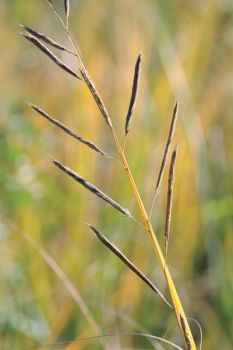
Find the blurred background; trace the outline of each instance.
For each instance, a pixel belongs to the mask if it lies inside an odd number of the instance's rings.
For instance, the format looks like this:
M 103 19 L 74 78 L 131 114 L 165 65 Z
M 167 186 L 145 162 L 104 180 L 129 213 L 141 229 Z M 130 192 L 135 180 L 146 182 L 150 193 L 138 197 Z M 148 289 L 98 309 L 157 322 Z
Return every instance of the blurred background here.
M 60 344 L 78 337 L 90 337 L 101 333 L 144 332 L 163 337 L 183 345 L 174 315 L 167 306 L 96 239 L 83 222 L 90 222 L 110 239 L 170 298 L 148 236 L 143 229 L 88 192 L 53 166 L 50 157 L 58 159 L 96 185 L 131 211 L 137 220 L 141 220 L 125 174 L 117 162 L 105 159 L 69 137 L 30 110 L 24 101 L 31 101 L 84 137 L 94 142 L 111 155 L 117 155 L 107 127 L 85 85 L 66 74 L 20 36 L 18 24 L 22 22 L 68 46 L 69 44 L 60 24 L 45 1 L 0 0 L 1 46 L 0 75 L 1 114 L 0 123 L 0 287 L 0 349 L 104 349 L 106 341 L 112 349 L 169 349 L 145 338 L 134 335 L 112 337 Z M 135 61 L 140 50 L 143 56 L 139 95 L 126 147 L 126 154 L 146 208 L 150 211 L 153 195 L 175 101 L 179 98 L 180 106 L 179 117 L 173 147 L 178 141 L 179 149 L 176 171 L 171 232 L 168 256 L 168 262 L 187 315 L 200 323 L 203 331 L 203 349 L 232 349 L 233 339 L 233 273 L 233 220 L 232 172 L 233 158 L 232 132 L 233 128 L 233 1 L 227 0 L 180 1 L 132 0 L 119 1 L 115 0 L 72 0 L 71 5 L 70 28 L 81 48 L 90 73 L 103 97 L 122 143 L 124 139 L 124 124 L 129 102 Z M 166 170 L 161 191 L 156 201 L 152 222 L 162 247 L 166 204 L 167 174 Z M 76 64 L 72 57 L 63 53 L 60 57 L 75 70 Z M 189 321 L 198 345 L 200 337 L 199 329 L 194 321 Z M 54 4 L 63 17 L 63 1 L 53 0 Z

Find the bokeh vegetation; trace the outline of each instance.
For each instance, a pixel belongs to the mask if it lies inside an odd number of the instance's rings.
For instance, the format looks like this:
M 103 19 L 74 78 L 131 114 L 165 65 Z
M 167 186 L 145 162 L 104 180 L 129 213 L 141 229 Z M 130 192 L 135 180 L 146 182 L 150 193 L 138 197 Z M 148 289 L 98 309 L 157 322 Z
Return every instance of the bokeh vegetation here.
M 164 282 L 148 238 L 140 228 L 101 202 L 55 169 L 51 164 L 50 155 L 64 162 L 126 206 L 137 216 L 137 211 L 125 175 L 116 163 L 96 155 L 35 115 L 24 102 L 30 100 L 113 155 L 115 150 L 107 129 L 86 87 L 60 70 L 20 37 L 18 23 L 26 23 L 69 45 L 60 26 L 45 1 L 2 0 L 0 4 L 1 44 L 0 79 L 1 110 L 0 129 L 1 160 L 0 175 L 0 343 L 1 349 L 21 349 L 73 339 L 78 336 L 96 335 L 61 281 L 32 246 L 24 239 L 23 234 L 29 235 L 51 255 L 76 287 L 103 333 L 144 331 L 171 339 L 177 343 L 181 341 L 174 317 L 164 304 L 95 239 L 83 222 L 88 221 L 100 229 L 166 293 Z M 233 300 L 232 296 L 233 236 L 232 156 L 233 104 L 233 43 L 232 39 L 233 5 L 231 0 L 178 1 L 134 0 L 119 1 L 115 0 L 71 1 L 71 28 L 81 48 L 90 72 L 109 109 L 116 127 L 123 141 L 125 117 L 129 101 L 134 65 L 138 53 L 142 50 L 143 58 L 139 95 L 131 131 L 127 141 L 126 153 L 147 209 L 149 209 L 175 100 L 179 97 L 180 105 L 179 120 L 175 137 L 180 145 L 176 173 L 171 238 L 169 246 L 169 264 L 188 316 L 197 319 L 203 327 L 204 349 L 231 349 L 233 342 Z M 162 245 L 166 198 L 166 180 L 153 212 L 153 224 Z M 116 348 L 150 349 L 154 347 L 148 340 L 134 336 L 107 339 Z M 100 347 L 98 339 L 64 346 L 49 345 L 47 349 L 96 349 Z M 189 321 L 197 340 L 199 336 L 197 325 Z M 72 66 L 73 61 L 65 54 L 62 58 Z M 54 1 L 61 9 L 63 1 Z

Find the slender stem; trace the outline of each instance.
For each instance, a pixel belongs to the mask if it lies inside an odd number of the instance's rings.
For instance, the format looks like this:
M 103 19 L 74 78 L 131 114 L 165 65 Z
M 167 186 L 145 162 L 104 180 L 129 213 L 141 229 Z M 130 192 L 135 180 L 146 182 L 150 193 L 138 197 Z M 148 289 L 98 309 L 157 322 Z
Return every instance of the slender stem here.
M 156 253 L 161 267 L 164 273 L 167 283 L 174 307 L 179 326 L 184 337 L 184 333 L 180 323 L 180 316 L 182 316 L 185 322 L 186 330 L 189 336 L 191 344 L 191 350 L 196 350 L 196 348 L 190 328 L 178 295 L 165 260 L 161 249 L 153 229 L 150 222 L 148 215 L 145 209 L 139 193 L 132 175 L 125 156 L 121 146 L 114 128 L 112 128 L 112 135 L 116 145 L 117 149 L 125 170 L 134 194 L 137 203 L 142 216 L 143 220 L 148 232 L 152 242 L 154 249 Z

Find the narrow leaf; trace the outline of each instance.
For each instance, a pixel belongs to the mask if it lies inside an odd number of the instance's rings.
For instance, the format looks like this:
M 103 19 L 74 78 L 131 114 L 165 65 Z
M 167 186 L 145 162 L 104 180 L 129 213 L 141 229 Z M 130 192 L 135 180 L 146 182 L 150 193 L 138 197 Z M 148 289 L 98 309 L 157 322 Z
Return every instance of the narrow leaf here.
M 132 116 L 136 100 L 137 95 L 139 78 L 140 74 L 141 58 L 141 54 L 139 54 L 135 66 L 133 83 L 132 88 L 131 97 L 127 115 L 126 117 L 125 130 L 125 132 L 126 136 L 129 131 L 131 122 L 131 120 Z
M 51 59 L 54 63 L 67 72 L 76 78 L 81 80 L 81 78 L 70 68 L 64 63 L 56 56 L 43 44 L 40 41 L 30 34 L 26 33 L 21 33 L 25 38 L 36 46 Z
M 169 307 L 172 307 L 168 301 L 167 301 L 163 295 L 155 285 L 138 269 L 122 252 L 111 242 L 101 233 L 91 225 L 87 224 L 95 234 L 98 239 L 110 250 L 133 272 L 151 289 L 161 297 Z
M 74 171 L 55 160 L 53 160 L 54 165 L 55 165 L 60 169 L 79 183 L 84 187 L 90 191 L 116 209 L 128 217 L 132 217 L 128 209 L 127 209 L 123 207 L 104 193 L 99 189 L 92 184 L 87 181 L 78 174 L 74 172 Z
M 23 234 L 22 236 L 38 253 L 47 264 L 53 271 L 61 281 L 67 291 L 71 297 L 79 307 L 83 315 L 86 319 L 88 323 L 93 330 L 95 332 L 99 333 L 100 329 L 98 325 L 92 316 L 92 315 L 88 307 L 79 292 L 77 288 L 71 281 L 64 272 L 61 268 L 47 251 L 34 240 L 31 235 Z M 105 345 L 103 349 L 106 349 Z
M 61 129 L 66 133 L 80 142 L 84 144 L 93 150 L 104 156 L 108 158 L 112 158 L 97 146 L 93 143 L 87 140 L 86 140 L 79 136 L 66 126 L 57 120 L 52 117 L 43 110 L 40 108 L 30 103 L 28 103 L 31 108 L 46 119 L 56 126 Z

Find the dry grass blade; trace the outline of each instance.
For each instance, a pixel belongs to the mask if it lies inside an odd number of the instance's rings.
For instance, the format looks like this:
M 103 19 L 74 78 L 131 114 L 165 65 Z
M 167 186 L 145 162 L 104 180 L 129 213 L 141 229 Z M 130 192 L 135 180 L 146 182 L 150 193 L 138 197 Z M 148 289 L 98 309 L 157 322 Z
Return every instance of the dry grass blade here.
M 180 315 L 180 323 L 182 331 L 183 331 L 185 343 L 186 344 L 187 350 L 191 350 L 192 348 L 191 342 L 189 336 L 186 325 L 185 321 L 182 315 Z
M 36 46 L 51 59 L 54 63 L 67 72 L 76 78 L 82 80 L 75 72 L 64 63 L 55 55 L 43 44 L 40 41 L 30 34 L 26 33 L 21 33 L 25 38 Z
M 68 278 L 64 272 L 52 257 L 48 254 L 46 250 L 42 247 L 35 241 L 29 235 L 23 234 L 23 238 L 28 241 L 40 255 L 62 282 L 64 286 L 72 298 L 79 307 L 82 313 L 86 319 L 93 331 L 98 333 L 102 331 L 101 330 L 96 322 L 93 318 L 87 306 L 79 293 L 77 289 L 73 284 Z M 101 341 L 101 342 L 104 349 L 109 350 L 109 349 L 105 341 Z
M 80 142 L 84 144 L 90 148 L 103 156 L 107 157 L 112 159 L 112 157 L 107 154 L 97 146 L 91 142 L 87 140 L 86 140 L 79 136 L 66 126 L 57 120 L 52 117 L 43 110 L 40 108 L 30 103 L 27 104 L 35 111 L 56 126 L 61 129 L 66 133 Z
M 177 118 L 178 112 L 178 102 L 176 102 L 173 112 L 171 123 L 165 149 L 164 154 L 161 165 L 157 181 L 156 186 L 156 190 L 155 188 L 156 193 L 158 192 L 160 187 L 164 171 L 166 163 L 167 158 L 172 140 L 174 133 L 176 125 Z
M 170 230 L 171 217 L 172 207 L 173 185 L 174 187 L 174 175 L 175 165 L 177 154 L 177 146 L 176 146 L 172 154 L 169 172 L 168 181 L 167 203 L 166 215 L 165 224 L 164 237 L 165 241 L 165 245 L 166 257 L 167 255 L 167 249 L 169 240 Z
M 53 160 L 53 163 L 60 169 L 79 183 L 84 187 L 100 198 L 119 211 L 128 217 L 132 217 L 128 209 L 125 208 L 115 201 L 108 196 L 99 189 L 92 184 L 87 181 L 78 174 L 74 172 L 74 171 L 55 160 Z
M 127 135 L 129 131 L 131 122 L 131 120 L 135 104 L 137 95 L 139 78 L 140 74 L 141 58 L 142 58 L 141 54 L 139 54 L 135 66 L 133 83 L 132 88 L 131 97 L 127 115 L 126 117 L 125 130 L 125 134 Z
M 98 107 L 106 122 L 108 126 L 112 129 L 112 123 L 110 117 L 104 104 L 102 100 L 99 95 L 98 91 L 96 89 L 94 84 L 90 78 L 85 68 L 80 68 L 80 72 L 90 91 L 95 100 Z
M 21 24 L 20 27 L 22 27 L 25 31 L 29 33 L 33 36 L 45 42 L 53 47 L 62 51 L 64 51 L 76 56 L 76 54 L 67 48 L 49 37 L 44 34 L 33 29 L 27 26 L 28 25 Z
M 89 337 L 78 337 L 73 340 L 56 342 L 57 343 L 49 343 L 41 345 L 34 346 L 22 350 L 37 350 L 43 348 L 51 348 L 55 346 L 62 346 L 67 345 L 67 347 L 63 348 L 63 350 L 80 349 L 80 347 L 77 348 L 78 343 L 81 342 L 85 342 L 90 340 L 101 339 L 112 337 L 116 337 L 118 338 L 124 336 L 134 336 L 146 338 L 151 341 L 152 346 L 155 341 L 157 342 L 155 343 L 160 342 L 172 346 L 173 349 L 183 350 L 185 350 L 176 344 L 164 338 L 149 334 L 145 333 L 131 332 L 118 332 L 116 333 L 107 333 L 99 335 L 97 335 Z M 165 348 L 161 347 L 159 348 L 163 349 Z
M 110 250 L 133 272 L 151 289 L 160 296 L 167 305 L 172 308 L 172 307 L 157 287 L 139 270 L 122 252 L 111 242 L 101 233 L 91 225 L 87 224 L 95 234 L 98 239 Z
M 68 0 L 64 0 L 64 6 L 66 18 L 66 24 L 68 28 L 68 23 L 70 8 L 70 1 Z

